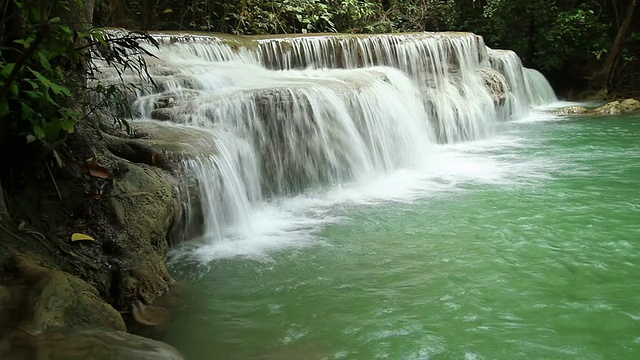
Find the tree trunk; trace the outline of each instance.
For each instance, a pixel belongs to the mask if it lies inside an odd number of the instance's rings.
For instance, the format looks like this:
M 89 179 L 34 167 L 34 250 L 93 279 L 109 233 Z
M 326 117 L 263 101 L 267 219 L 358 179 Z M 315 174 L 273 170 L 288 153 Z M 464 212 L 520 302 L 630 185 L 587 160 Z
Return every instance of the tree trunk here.
M 637 7 L 638 0 L 631 0 L 628 7 L 625 18 L 620 28 L 619 29 L 613 45 L 606 59 L 602 75 L 602 85 L 605 90 L 609 87 L 615 68 L 617 61 L 621 54 L 624 46 L 624 43 L 630 31 L 632 23 L 634 19 L 634 13 Z
M 110 12 L 108 20 L 104 26 L 126 27 L 129 23 L 129 16 L 127 15 L 127 11 L 126 4 L 123 4 L 123 0 L 109 0 L 109 6 Z
M 147 31 L 152 30 L 155 24 L 156 14 L 156 8 L 159 0 L 145 0 L 145 1 L 139 1 L 141 14 L 142 15 L 141 22 L 141 27 L 140 25 L 141 30 Z

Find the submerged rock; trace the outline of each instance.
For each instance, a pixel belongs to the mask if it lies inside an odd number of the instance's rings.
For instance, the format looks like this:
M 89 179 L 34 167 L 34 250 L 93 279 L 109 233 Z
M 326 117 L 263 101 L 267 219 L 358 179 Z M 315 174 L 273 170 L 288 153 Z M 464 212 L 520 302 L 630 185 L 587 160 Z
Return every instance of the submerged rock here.
M 124 332 L 98 329 L 70 328 L 60 328 L 33 335 L 20 332 L 15 332 L 0 341 L 0 358 L 4 360 L 45 359 L 52 360 L 56 359 L 73 360 L 183 360 L 182 355 L 172 346 L 156 341 Z

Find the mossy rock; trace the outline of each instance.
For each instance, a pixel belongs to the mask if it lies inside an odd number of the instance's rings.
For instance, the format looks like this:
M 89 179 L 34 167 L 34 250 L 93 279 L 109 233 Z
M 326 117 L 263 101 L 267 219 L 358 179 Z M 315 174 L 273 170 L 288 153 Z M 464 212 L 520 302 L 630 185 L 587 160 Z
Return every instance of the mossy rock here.
M 76 277 L 64 272 L 48 269 L 32 263 L 25 257 L 18 255 L 15 259 L 18 270 L 26 281 L 33 284 L 29 290 L 24 301 L 24 316 L 18 328 L 27 333 L 36 334 L 52 327 L 67 326 L 88 326 L 123 331 L 127 328 L 119 312 L 102 300 L 96 288 Z

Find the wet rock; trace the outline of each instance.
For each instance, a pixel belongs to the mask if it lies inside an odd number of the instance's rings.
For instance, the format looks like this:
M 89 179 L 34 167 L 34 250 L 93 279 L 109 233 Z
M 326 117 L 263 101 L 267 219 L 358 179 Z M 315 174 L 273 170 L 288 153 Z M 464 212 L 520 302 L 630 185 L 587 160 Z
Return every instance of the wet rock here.
M 621 101 L 613 101 L 606 104 L 595 109 L 589 109 L 578 106 L 571 106 L 559 109 L 556 113 L 563 115 L 581 114 L 598 115 L 611 115 L 632 113 L 636 112 L 640 112 L 640 101 L 633 99 L 628 99 Z
M 216 134 L 212 131 L 177 125 L 170 122 L 162 123 L 151 121 L 131 122 L 131 124 L 137 131 L 144 134 L 144 138 L 125 138 L 104 134 L 104 143 L 110 151 L 119 157 L 135 163 L 140 163 L 160 167 L 173 173 L 181 168 L 180 162 L 184 159 L 200 155 L 211 155 L 216 153 L 216 148 L 213 139 Z
M 623 101 L 620 103 L 622 109 L 628 112 L 631 111 L 636 111 L 640 110 L 640 101 L 633 99 L 627 99 Z
M 139 302 L 133 305 L 132 314 L 133 319 L 140 325 L 144 326 L 153 327 L 166 324 L 170 318 L 170 312 L 165 308 L 160 306 L 150 305 L 145 305 Z
M 620 114 L 622 110 L 620 105 L 621 105 L 619 101 L 614 101 L 595 109 L 593 112 L 601 114 Z
M 162 170 L 156 167 L 139 164 L 125 164 L 126 170 L 116 181 L 108 196 L 109 202 L 118 223 L 123 229 L 125 233 L 122 238 L 112 239 L 112 246 L 118 253 L 127 255 L 121 258 L 117 288 L 110 290 L 122 294 L 128 294 L 142 300 L 146 303 L 151 303 L 155 297 L 164 293 L 172 280 L 167 271 L 164 262 L 168 245 L 166 239 L 174 214 L 175 200 L 172 185 Z M 126 303 L 134 300 L 135 299 L 117 299 L 125 303 L 118 304 L 122 307 L 127 307 Z
M 589 110 L 583 107 L 579 106 L 569 106 L 560 109 L 556 111 L 556 114 L 562 115 L 581 114 L 587 113 Z
M 595 113 L 604 114 L 620 114 L 629 113 L 633 112 L 640 111 L 640 101 L 633 99 L 628 99 L 621 101 L 614 101 L 609 103 L 594 110 Z
M 78 278 L 67 273 L 48 269 L 32 263 L 22 256 L 18 256 L 16 260 L 18 269 L 27 280 L 34 283 L 25 299 L 26 309 L 26 314 L 18 327 L 27 333 L 36 334 L 51 327 L 62 326 L 92 326 L 124 331 L 126 327 L 121 315 L 112 307 L 101 299 L 97 290 L 92 286 Z
M 171 346 L 160 342 L 123 332 L 99 329 L 73 328 L 58 328 L 36 335 L 32 335 L 20 332 L 15 332 L 0 341 L 0 358 L 4 360 L 21 360 L 25 359 L 72 360 L 184 360 L 181 354 Z
M 181 90 L 168 91 L 155 95 L 154 94 L 155 107 L 156 109 L 171 108 L 185 103 L 202 94 L 202 92 L 197 90 L 183 89 Z
M 172 120 L 175 116 L 175 112 L 165 108 L 159 108 L 161 109 L 156 109 L 151 112 L 151 118 L 155 120 L 164 121 L 168 121 Z
M 160 108 L 152 110 L 150 114 L 151 118 L 155 120 L 164 121 L 169 121 L 177 123 L 187 123 L 189 119 L 193 116 L 193 109 L 188 106 L 177 106 L 169 108 Z
M 493 100 L 495 106 L 500 106 L 505 104 L 509 91 L 510 91 L 509 86 L 504 75 L 497 71 L 492 69 L 484 69 L 478 70 L 483 80 L 483 84 L 489 91 Z

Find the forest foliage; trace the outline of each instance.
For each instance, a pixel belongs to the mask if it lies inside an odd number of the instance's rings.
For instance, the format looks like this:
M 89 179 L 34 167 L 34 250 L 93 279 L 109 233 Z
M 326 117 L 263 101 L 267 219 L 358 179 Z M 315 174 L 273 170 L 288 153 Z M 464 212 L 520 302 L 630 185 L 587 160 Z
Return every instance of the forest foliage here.
M 540 69 L 560 87 L 584 89 L 588 87 L 637 94 L 640 87 L 640 0 L 290 0 L 0 0 L 0 145 L 9 136 L 19 135 L 42 140 L 51 145 L 62 142 L 89 110 L 84 101 L 86 80 L 92 76 L 89 53 L 125 67 L 135 65 L 123 47 L 136 48 L 136 34 L 109 40 L 100 27 L 122 27 L 132 30 L 167 30 L 206 31 L 248 35 L 259 34 L 331 32 L 366 33 L 426 31 L 469 31 L 482 35 L 488 46 L 515 50 L 526 65 Z M 105 101 L 117 98 L 117 87 L 91 89 L 101 92 Z M 78 19 L 77 12 L 95 5 L 92 19 Z
M 483 35 L 488 46 L 515 50 L 526 65 L 539 69 L 551 76 L 578 82 L 577 87 L 584 87 L 591 83 L 613 89 L 637 88 L 640 81 L 640 12 L 636 0 L 359 0 L 198 0 L 194 1 L 174 0 L 107 0 L 97 8 L 104 25 L 111 25 L 148 30 L 190 30 L 220 32 L 238 34 L 261 34 L 321 32 L 371 33 L 425 31 L 468 31 Z M 604 71 L 605 62 L 614 50 L 611 74 L 595 74 Z M 622 29 L 624 33 L 622 44 L 614 43 Z M 625 30 L 625 20 L 630 16 L 630 26 Z
M 122 87 L 115 84 L 95 86 L 89 89 L 85 84 L 96 77 L 97 66 L 89 58 L 102 60 L 112 65 L 120 72 L 129 67 L 141 73 L 145 67 L 142 58 L 133 55 L 146 51 L 140 46 L 139 39 L 154 40 L 147 35 L 127 32 L 114 36 L 108 36 L 104 29 L 93 27 L 91 19 L 83 18 L 86 2 L 81 0 L 41 0 L 37 2 L 10 0 L 1 6 L 0 51 L 0 145 L 17 140 L 31 142 L 37 140 L 51 148 L 65 141 L 68 134 L 73 133 L 77 123 L 99 109 L 107 108 L 121 101 Z M 125 118 L 114 118 L 121 125 L 126 125 Z M 102 99 L 96 103 L 92 99 Z

